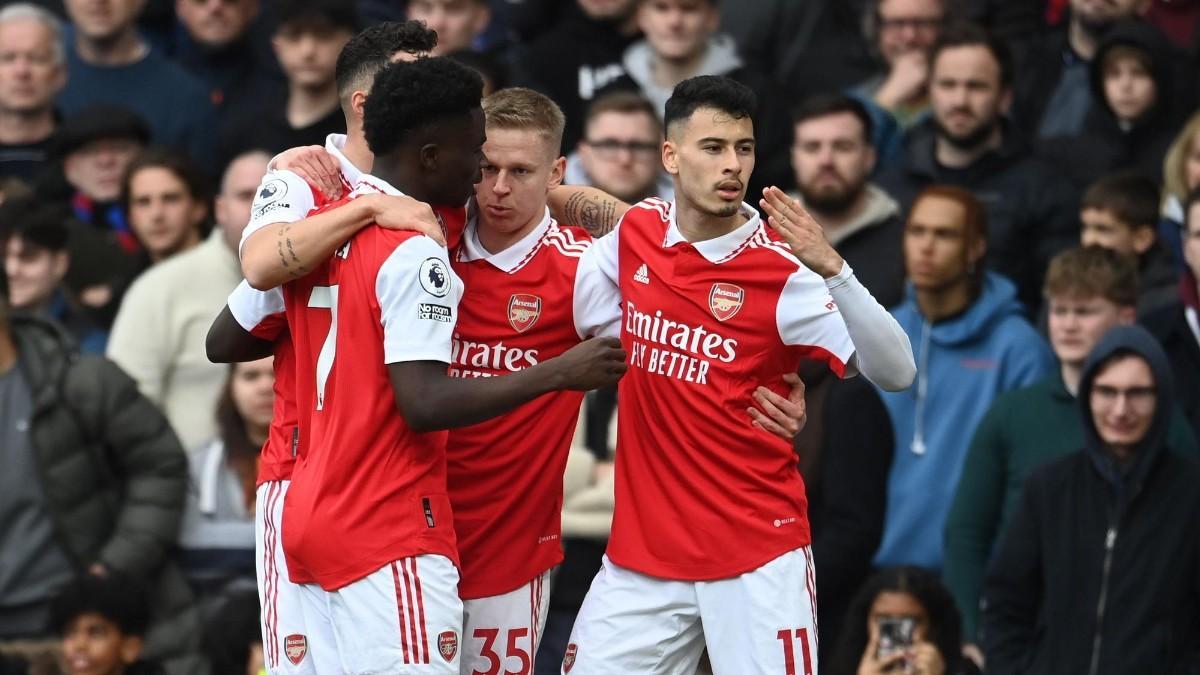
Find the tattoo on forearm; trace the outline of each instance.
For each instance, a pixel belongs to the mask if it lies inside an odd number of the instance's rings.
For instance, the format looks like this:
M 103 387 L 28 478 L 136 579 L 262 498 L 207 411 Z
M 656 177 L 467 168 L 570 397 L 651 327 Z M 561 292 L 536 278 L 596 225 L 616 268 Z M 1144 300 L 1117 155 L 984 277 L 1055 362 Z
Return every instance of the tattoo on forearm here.
M 570 224 L 580 226 L 593 236 L 598 237 L 605 235 L 615 227 L 616 221 L 616 203 L 611 199 L 598 199 L 589 197 L 586 192 L 580 191 L 571 194 L 564 207 L 565 220 Z
M 290 225 L 284 224 L 279 231 L 277 241 L 277 251 L 281 265 L 282 265 L 291 277 L 298 278 L 306 275 L 308 271 L 295 251 L 293 243 L 291 239 L 288 235 L 290 230 Z

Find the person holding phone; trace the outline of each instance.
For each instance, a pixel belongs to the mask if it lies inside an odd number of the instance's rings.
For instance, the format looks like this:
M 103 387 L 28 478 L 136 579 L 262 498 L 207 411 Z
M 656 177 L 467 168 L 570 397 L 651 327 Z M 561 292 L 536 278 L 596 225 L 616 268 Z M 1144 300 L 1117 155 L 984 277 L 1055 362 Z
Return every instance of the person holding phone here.
M 949 593 L 934 574 L 918 567 L 897 567 L 881 570 L 863 586 L 850 606 L 830 668 L 822 671 L 835 675 L 974 675 L 980 671 L 960 653 L 961 635 L 961 619 Z

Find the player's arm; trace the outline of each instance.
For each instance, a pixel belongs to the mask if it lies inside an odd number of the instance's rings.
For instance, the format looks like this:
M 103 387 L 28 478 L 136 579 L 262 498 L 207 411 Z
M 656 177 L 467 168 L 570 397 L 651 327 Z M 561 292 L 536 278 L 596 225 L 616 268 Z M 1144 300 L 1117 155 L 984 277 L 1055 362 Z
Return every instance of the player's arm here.
M 594 237 L 601 237 L 612 231 L 625 213 L 630 209 L 631 205 L 599 189 L 587 186 L 561 185 L 550 191 L 548 205 L 553 216 L 558 222 L 565 225 L 581 227 Z
M 899 391 L 910 386 L 916 374 L 916 367 L 909 339 L 897 322 L 874 298 L 854 275 L 851 269 L 827 241 L 820 225 L 794 200 L 776 186 L 765 190 L 760 204 L 768 215 L 768 223 L 789 245 L 794 255 L 807 267 L 825 279 L 826 285 L 838 308 L 854 348 L 854 358 L 858 371 L 884 390 Z
M 242 327 L 234 317 L 227 305 L 214 321 L 206 337 L 206 350 L 208 359 L 214 363 L 233 363 L 253 361 L 272 355 L 274 350 L 274 343 L 257 337 Z
M 577 345 L 560 356 L 508 375 L 485 378 L 458 378 L 447 375 L 447 364 L 439 361 L 414 361 L 389 364 L 389 374 L 399 409 L 410 427 L 419 432 L 453 428 L 474 424 L 500 415 L 544 394 L 560 390 L 585 391 L 615 384 L 626 369 L 625 353 L 615 338 L 592 338 Z

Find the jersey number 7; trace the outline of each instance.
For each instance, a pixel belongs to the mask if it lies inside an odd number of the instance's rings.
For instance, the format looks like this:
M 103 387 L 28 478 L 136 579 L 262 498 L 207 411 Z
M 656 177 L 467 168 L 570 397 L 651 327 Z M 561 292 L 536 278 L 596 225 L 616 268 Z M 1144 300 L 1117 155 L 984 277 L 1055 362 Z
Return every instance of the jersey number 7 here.
M 316 410 L 323 410 L 326 384 L 335 358 L 338 316 L 338 286 L 317 286 L 313 287 L 307 307 L 317 309 L 331 309 L 331 323 L 317 360 L 316 369 Z

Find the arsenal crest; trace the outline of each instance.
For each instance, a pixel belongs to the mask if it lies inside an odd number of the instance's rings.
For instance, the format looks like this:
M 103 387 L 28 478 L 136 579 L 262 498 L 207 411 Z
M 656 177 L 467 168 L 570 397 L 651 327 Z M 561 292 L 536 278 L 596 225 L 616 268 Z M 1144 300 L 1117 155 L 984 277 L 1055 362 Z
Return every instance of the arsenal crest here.
M 292 634 L 285 637 L 284 644 L 284 651 L 287 658 L 293 665 L 299 665 L 303 660 L 307 653 L 307 641 L 305 636 L 301 634 Z
M 457 652 L 458 646 L 458 637 L 456 633 L 452 631 L 444 631 L 438 635 L 438 648 L 440 654 L 446 662 L 451 662 L 454 658 Z
M 570 672 L 575 662 L 578 649 L 576 643 L 569 643 L 564 655 L 563 664 L 563 668 L 564 672 Z
M 529 294 L 513 294 L 510 298 L 508 305 L 508 317 L 510 324 L 517 332 L 522 333 L 531 328 L 539 318 L 542 305 L 542 301 L 540 297 Z
M 709 296 L 709 307 L 714 316 L 720 321 L 726 321 L 738 313 L 744 303 L 745 292 L 742 288 L 732 284 L 719 282 L 712 285 Z

